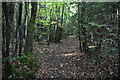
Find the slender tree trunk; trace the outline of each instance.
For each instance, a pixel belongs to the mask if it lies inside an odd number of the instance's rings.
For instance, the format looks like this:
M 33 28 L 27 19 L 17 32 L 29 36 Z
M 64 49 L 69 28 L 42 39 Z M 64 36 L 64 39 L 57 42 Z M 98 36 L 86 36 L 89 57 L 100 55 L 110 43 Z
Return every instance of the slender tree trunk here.
M 5 16 L 3 12 L 2 13 L 2 39 L 3 37 L 2 46 L 2 59 L 6 58 L 6 36 L 5 38 L 6 31 L 5 33 L 6 29 L 5 20 Z M 2 74 L 4 78 L 6 74 L 5 69 L 6 67 L 7 69 L 7 67 L 3 61 L 3 63 L 5 66 L 5 68 L 2 67 L 3 69 L 2 68 L 3 72 Z
M 33 46 L 33 32 L 35 21 L 36 14 L 37 10 L 37 2 L 32 2 L 31 5 L 32 7 L 31 12 L 31 16 L 30 21 L 28 27 L 27 35 L 25 47 L 24 51 L 27 52 L 32 52 Z
M 29 14 L 28 16 L 29 12 L 28 14 L 29 10 L 29 2 L 25 2 L 25 9 L 27 17 L 26 15 L 26 19 L 25 23 L 26 21 L 24 29 L 24 33 L 23 36 L 24 34 L 24 39 L 26 39 L 27 27 L 29 19 Z
M 56 23 L 57 21 L 55 28 L 55 43 L 56 43 L 60 42 L 61 36 L 61 28 L 59 24 L 60 24 L 60 8 L 57 4 L 56 6 L 56 15 L 57 13 L 56 18 Z
M 5 17 L 3 11 L 2 14 L 2 39 L 3 37 L 2 46 L 2 52 L 3 56 L 2 54 L 3 58 L 5 57 L 5 52 L 6 54 L 5 50 L 6 52 L 5 47 L 6 47 L 5 42 L 6 39 L 5 36 L 6 31 L 5 33 L 6 30 L 5 19 Z
M 59 10 L 58 5 L 57 3 L 56 8 L 56 22 L 57 22 L 55 26 L 55 33 L 54 36 L 55 34 L 54 40 L 56 44 L 57 42 L 57 34 L 58 22 L 58 10 L 59 12 L 58 8 Z
M 118 53 L 120 57 L 120 4 L 119 6 L 120 2 L 118 2 L 118 44 L 119 52 Z M 120 64 L 120 60 L 119 58 L 119 62 Z M 120 65 L 118 66 L 120 67 Z M 120 68 L 119 68 L 119 69 L 120 69 Z
M 49 45 L 50 41 L 50 35 L 51 37 L 50 33 L 51 25 L 52 20 L 51 17 L 52 9 L 50 9 L 50 25 L 48 29 L 48 41 L 47 45 Z
M 81 43 L 82 45 L 81 34 L 81 30 L 80 32 L 81 28 L 80 22 L 81 24 L 80 15 L 80 3 L 78 3 L 78 32 L 79 44 L 80 51 L 82 52 L 82 47 Z
M 23 52 L 22 51 L 23 46 L 22 48 L 23 42 L 23 29 L 24 28 L 20 29 L 20 41 L 19 50 L 19 54 Z M 19 20 L 19 21 L 21 25 L 22 17 L 22 3 L 20 3 L 20 7 Z M 26 18 L 26 13 L 25 16 Z M 19 26 L 20 26 L 20 25 L 19 24 Z
M 23 28 L 20 29 L 20 42 L 19 51 L 19 55 L 21 55 L 23 47 L 23 40 L 25 37 L 25 28 L 26 26 L 24 24 Z M 28 14 L 27 8 L 28 10 L 28 6 L 27 2 L 25 2 L 24 11 L 24 18 L 23 22 L 26 23 L 27 18 Z M 22 12 L 22 3 L 21 5 L 21 14 Z M 21 21 L 22 19 L 22 14 L 21 16 Z
M 62 11 L 61 22 L 61 26 L 63 26 L 63 22 L 64 12 L 64 3 L 62 7 Z
M 84 51 L 86 53 L 86 50 L 87 50 L 86 29 L 84 25 L 86 25 L 84 17 L 85 16 L 85 6 L 86 5 L 85 2 L 83 2 L 81 3 L 81 17 L 80 17 L 81 19 L 80 22 L 81 22 L 81 35 L 82 35 L 82 41 L 81 41 L 81 45 L 82 45 L 82 51 Z M 83 25 L 83 24 L 85 24 Z
M 19 5 L 19 13 L 18 24 L 18 28 L 16 30 L 16 36 L 17 36 L 19 27 L 20 27 L 22 18 L 22 2 L 20 2 Z M 17 38 L 16 39 L 15 52 L 16 55 L 17 53 L 18 47 L 19 43 L 18 45 L 19 38 Z M 21 29 L 20 28 L 19 34 L 21 33 Z M 19 51 L 21 47 L 21 46 L 20 44 Z M 20 38 L 20 42 L 21 42 L 21 38 Z M 20 37 L 20 34 L 19 36 L 18 37 Z

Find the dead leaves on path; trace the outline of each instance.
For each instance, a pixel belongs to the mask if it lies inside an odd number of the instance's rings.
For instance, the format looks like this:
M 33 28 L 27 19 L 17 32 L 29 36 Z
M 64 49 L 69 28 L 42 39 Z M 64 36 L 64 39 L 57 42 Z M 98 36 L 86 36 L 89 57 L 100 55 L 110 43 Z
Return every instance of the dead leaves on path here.
M 115 61 L 113 56 L 109 57 L 102 61 L 97 58 L 96 55 L 92 56 L 92 58 L 91 58 L 87 55 L 83 53 L 80 53 L 77 42 L 78 42 L 75 37 L 74 39 L 72 36 L 72 40 L 62 40 L 62 43 L 54 44 L 49 45 L 51 46 L 41 45 L 35 45 L 35 53 L 38 53 L 39 57 L 39 60 L 41 65 L 39 70 L 37 74 L 36 75 L 37 78 L 56 78 L 54 77 L 69 78 L 73 77 L 76 78 L 88 78 L 105 77 L 110 76 L 118 73 L 117 68 L 116 66 L 118 65 Z M 90 48 L 93 48 L 95 46 L 90 46 Z M 100 63 L 102 64 L 99 64 Z

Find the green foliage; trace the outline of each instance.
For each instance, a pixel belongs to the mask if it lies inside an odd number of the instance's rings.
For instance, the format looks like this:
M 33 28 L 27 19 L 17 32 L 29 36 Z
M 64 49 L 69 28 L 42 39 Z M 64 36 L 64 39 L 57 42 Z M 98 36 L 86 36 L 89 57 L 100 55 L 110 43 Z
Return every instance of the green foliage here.
M 12 60 L 11 69 L 12 73 L 9 77 L 9 79 L 18 79 L 22 78 L 23 79 L 30 78 L 34 78 L 35 77 L 36 69 L 37 71 L 39 64 L 38 66 L 38 62 L 37 55 L 33 53 L 22 53 L 24 54 L 20 57 L 9 58 Z
M 107 26 L 102 24 L 103 25 L 101 25 L 93 22 L 88 23 L 92 26 L 96 27 Z
M 56 24 L 56 22 L 52 22 L 51 24 Z

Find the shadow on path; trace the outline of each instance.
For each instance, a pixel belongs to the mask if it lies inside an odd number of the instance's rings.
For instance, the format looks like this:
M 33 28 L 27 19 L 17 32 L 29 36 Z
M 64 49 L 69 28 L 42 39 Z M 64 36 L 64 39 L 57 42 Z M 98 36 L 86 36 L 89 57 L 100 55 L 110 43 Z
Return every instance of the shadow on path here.
M 103 67 L 101 68 L 100 66 L 92 64 L 91 61 L 93 59 L 89 59 L 88 56 L 83 53 L 82 54 L 79 50 L 78 40 L 77 37 L 73 36 L 68 36 L 59 43 L 55 44 L 54 43 L 49 46 L 45 45 L 40 45 L 36 43 L 35 44 L 34 48 L 34 52 L 38 54 L 39 58 L 40 65 L 41 65 L 39 70 L 36 75 L 37 78 L 72 78 L 70 77 L 75 78 L 95 78 L 99 76 L 100 78 L 100 76 L 105 77 L 109 75 L 109 70 L 104 71 Z M 104 72 L 101 71 L 103 70 Z

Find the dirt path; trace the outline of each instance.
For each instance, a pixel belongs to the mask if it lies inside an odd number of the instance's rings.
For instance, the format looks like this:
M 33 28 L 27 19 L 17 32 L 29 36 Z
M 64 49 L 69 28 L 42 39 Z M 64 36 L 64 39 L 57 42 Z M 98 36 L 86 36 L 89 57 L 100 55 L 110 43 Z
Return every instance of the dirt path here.
M 38 45 L 36 42 L 34 48 L 35 54 L 36 52 L 39 56 L 40 68 L 37 74 L 36 73 L 38 79 L 39 78 L 72 78 L 70 77 L 75 78 L 94 78 L 98 76 L 104 76 L 102 77 L 109 75 L 107 72 L 101 73 L 98 71 L 101 70 L 100 65 L 99 67 L 95 65 L 91 64 L 87 64 L 91 62 L 91 58 L 90 60 L 84 53 L 82 53 L 79 51 L 78 40 L 75 36 L 69 36 L 65 38 L 66 39 L 61 40 L 61 43 L 53 44 L 49 45 L 51 46 L 43 45 Z

